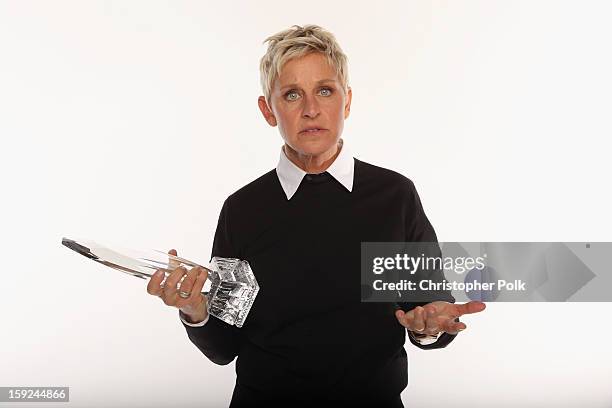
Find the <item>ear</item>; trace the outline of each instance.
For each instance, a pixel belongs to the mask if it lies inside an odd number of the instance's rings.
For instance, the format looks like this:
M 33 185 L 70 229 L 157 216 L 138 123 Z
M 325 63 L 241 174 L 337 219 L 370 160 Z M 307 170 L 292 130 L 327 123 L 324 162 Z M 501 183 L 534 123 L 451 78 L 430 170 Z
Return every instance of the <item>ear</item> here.
M 264 96 L 259 96 L 258 100 L 258 104 L 259 108 L 265 119 L 271 127 L 272 126 L 276 126 L 277 122 L 275 117 L 273 113 L 269 107 L 266 101 Z
M 344 118 L 346 119 L 348 118 L 350 113 L 350 109 L 352 97 L 352 91 L 351 87 L 348 87 L 348 90 L 346 96 L 346 100 L 344 110 Z

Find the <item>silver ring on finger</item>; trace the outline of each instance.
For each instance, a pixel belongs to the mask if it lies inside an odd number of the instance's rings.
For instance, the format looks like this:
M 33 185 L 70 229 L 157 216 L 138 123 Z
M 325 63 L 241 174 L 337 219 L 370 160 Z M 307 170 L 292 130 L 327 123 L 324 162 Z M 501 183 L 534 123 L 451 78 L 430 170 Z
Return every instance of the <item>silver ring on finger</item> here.
M 192 292 L 180 291 L 179 292 L 179 297 L 180 297 L 184 299 L 186 299 L 190 297 L 191 293 Z

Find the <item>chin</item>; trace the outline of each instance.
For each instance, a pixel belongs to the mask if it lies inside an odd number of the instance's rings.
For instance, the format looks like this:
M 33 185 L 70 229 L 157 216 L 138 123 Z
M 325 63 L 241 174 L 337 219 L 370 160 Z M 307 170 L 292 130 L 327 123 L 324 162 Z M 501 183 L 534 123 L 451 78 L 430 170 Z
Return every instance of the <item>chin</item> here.
M 304 153 L 311 154 L 321 154 L 327 151 L 333 147 L 337 142 L 336 137 L 304 137 L 301 135 L 299 135 L 294 146 L 300 151 Z

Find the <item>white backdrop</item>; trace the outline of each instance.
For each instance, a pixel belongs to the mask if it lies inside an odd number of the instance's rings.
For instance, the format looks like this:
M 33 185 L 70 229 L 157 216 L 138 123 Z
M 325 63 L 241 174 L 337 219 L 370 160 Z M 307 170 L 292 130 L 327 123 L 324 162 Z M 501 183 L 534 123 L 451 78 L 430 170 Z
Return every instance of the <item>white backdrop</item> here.
M 612 63 L 610 49 L 612 5 L 602 1 L 495 1 L 259 2 L 45 1 L 0 1 L 0 118 L 2 195 L 0 217 L 4 265 L 0 301 L 0 386 L 71 386 L 71 407 L 227 406 L 234 383 L 234 365 L 214 366 L 190 343 L 174 309 L 146 293 L 146 282 L 93 263 L 59 245 L 62 237 L 85 237 L 137 248 L 177 249 L 182 256 L 208 262 L 219 209 L 226 196 L 275 166 L 282 142 L 277 130 L 266 125 L 255 103 L 260 94 L 258 66 L 265 37 L 295 24 L 319 24 L 334 32 L 349 58 L 353 105 L 343 136 L 357 158 L 401 172 L 413 180 L 440 241 L 612 241 L 610 162 Z M 612 354 L 608 348 L 610 303 L 490 304 L 484 313 L 464 319 L 469 327 L 446 350 L 422 351 L 408 344 L 410 384 L 402 395 L 406 407 L 582 407 L 612 407 Z

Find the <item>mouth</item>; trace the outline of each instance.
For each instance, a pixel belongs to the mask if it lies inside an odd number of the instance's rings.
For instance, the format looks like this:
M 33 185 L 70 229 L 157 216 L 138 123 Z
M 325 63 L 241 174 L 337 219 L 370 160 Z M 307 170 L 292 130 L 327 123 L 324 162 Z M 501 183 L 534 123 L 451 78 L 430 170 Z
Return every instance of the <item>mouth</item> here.
M 324 132 L 328 130 L 326 129 L 320 128 L 316 128 L 312 127 L 314 128 L 308 128 L 303 130 L 298 133 L 303 134 L 319 134 Z

